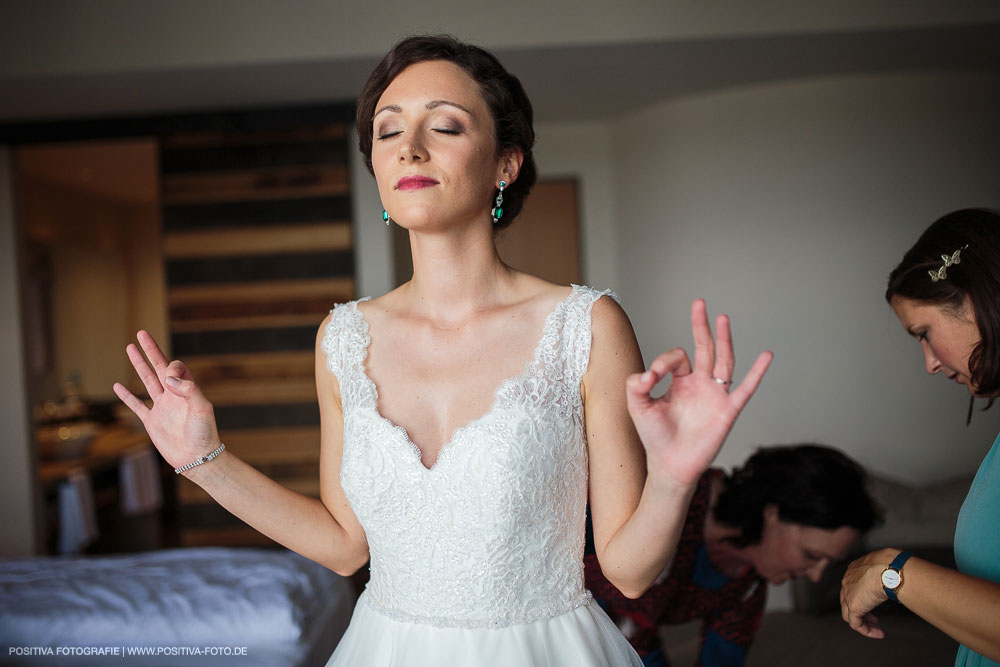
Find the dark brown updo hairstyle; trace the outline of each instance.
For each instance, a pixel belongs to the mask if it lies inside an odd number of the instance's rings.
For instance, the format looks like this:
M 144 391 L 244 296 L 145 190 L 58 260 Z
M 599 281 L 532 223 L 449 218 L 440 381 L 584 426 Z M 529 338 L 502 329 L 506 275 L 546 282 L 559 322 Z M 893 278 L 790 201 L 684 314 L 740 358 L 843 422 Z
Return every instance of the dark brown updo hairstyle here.
M 885 298 L 891 304 L 893 296 L 898 296 L 941 307 L 956 314 L 962 312 L 967 297 L 971 303 L 980 338 L 969 359 L 971 378 L 978 396 L 995 397 L 1000 394 L 1000 213 L 994 210 L 969 208 L 955 211 L 940 218 L 927 228 L 889 276 Z M 944 264 L 943 255 L 950 257 L 960 249 L 959 262 L 945 268 L 946 277 L 934 281 L 929 272 L 937 272 Z
M 833 531 L 846 525 L 864 534 L 881 521 L 881 511 L 867 491 L 867 475 L 860 465 L 836 449 L 818 444 L 804 444 L 761 447 L 741 466 L 734 469 L 725 479 L 725 487 L 719 496 L 713 510 L 713 517 L 720 522 L 741 529 L 740 535 L 727 540 L 740 547 L 759 544 L 763 536 L 765 508 L 769 505 L 776 506 L 780 521 Z
M 405 38 L 396 44 L 386 55 L 372 73 L 364 86 L 356 107 L 356 125 L 359 136 L 359 147 L 369 171 L 374 175 L 371 159 L 373 136 L 373 119 L 378 101 L 387 87 L 405 68 L 420 62 L 439 60 L 448 61 L 460 67 L 476 81 L 493 119 L 495 144 L 497 155 L 514 148 L 520 149 L 524 156 L 517 179 L 504 190 L 503 215 L 493 229 L 499 230 L 507 226 L 516 218 L 537 176 L 532 150 L 535 141 L 532 106 L 518 78 L 507 71 L 495 56 L 482 48 L 461 42 L 448 35 L 425 35 Z M 484 216 L 488 214 L 494 203 L 492 198 L 483 204 Z

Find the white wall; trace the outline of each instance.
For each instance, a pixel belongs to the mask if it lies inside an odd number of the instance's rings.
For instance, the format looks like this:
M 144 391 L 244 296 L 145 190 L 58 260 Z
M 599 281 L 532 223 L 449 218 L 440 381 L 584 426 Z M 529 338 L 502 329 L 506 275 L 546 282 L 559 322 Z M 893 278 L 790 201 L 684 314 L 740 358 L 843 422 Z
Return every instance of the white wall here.
M 382 221 L 382 206 L 374 178 L 367 168 L 360 153 L 356 148 L 358 141 L 356 130 L 352 134 L 349 150 L 355 260 L 356 296 L 378 297 L 393 288 L 392 241 L 390 230 Z
M 719 459 L 727 465 L 743 460 L 756 444 L 816 439 L 840 447 L 874 469 L 910 481 L 932 481 L 973 471 L 995 435 L 998 411 L 975 415 L 971 429 L 964 426 L 966 394 L 943 379 L 926 377 L 917 345 L 902 331 L 882 297 L 886 276 L 923 229 L 939 215 L 962 206 L 1000 206 L 1000 76 L 928 74 L 842 77 L 745 88 L 663 104 L 626 117 L 614 125 L 614 165 L 621 297 L 632 318 L 647 360 L 678 343 L 690 349 L 689 304 L 694 297 L 707 297 L 711 313 L 723 311 L 733 316 L 740 376 L 760 349 L 774 349 L 776 361 Z
M 583 281 L 593 287 L 616 289 L 618 285 L 617 248 L 612 163 L 612 140 L 609 123 L 565 123 L 561 124 L 540 124 L 536 126 L 536 145 L 534 152 L 540 179 L 575 178 L 578 185 Z
M 9 150 L 0 147 L 0 313 L 4 314 L 0 321 L 0 374 L 4 379 L 0 386 L 0 424 L 4 425 L 0 439 L 0 506 L 0 557 L 28 556 L 34 553 L 36 536 L 35 512 L 37 474 L 33 449 L 30 445 L 25 379 L 17 272 L 14 213 L 11 189 L 12 176 Z

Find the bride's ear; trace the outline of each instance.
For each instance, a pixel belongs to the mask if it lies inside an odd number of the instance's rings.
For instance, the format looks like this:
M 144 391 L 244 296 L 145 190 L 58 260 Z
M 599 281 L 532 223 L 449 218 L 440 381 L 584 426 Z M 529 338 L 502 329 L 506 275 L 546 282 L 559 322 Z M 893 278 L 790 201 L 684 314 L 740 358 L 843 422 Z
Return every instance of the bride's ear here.
M 498 173 L 495 181 L 503 180 L 510 184 L 516 181 L 519 172 L 524 159 L 524 153 L 518 148 L 511 148 L 502 153 L 498 161 Z

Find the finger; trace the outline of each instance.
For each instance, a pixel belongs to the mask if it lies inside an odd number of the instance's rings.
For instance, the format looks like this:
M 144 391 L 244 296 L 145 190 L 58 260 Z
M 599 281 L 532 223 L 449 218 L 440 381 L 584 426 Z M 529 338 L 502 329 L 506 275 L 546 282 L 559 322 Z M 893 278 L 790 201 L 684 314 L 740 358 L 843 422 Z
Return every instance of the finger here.
M 198 387 L 198 385 L 191 376 L 184 364 L 178 361 L 173 361 L 168 367 L 162 381 L 170 393 L 186 398 L 193 407 L 202 407 L 201 402 L 207 404 L 208 400 Z
M 167 390 L 176 395 L 186 399 L 190 407 L 197 411 L 211 410 L 211 404 L 204 396 L 185 364 L 180 361 L 172 361 L 165 370 L 164 383 Z
M 884 638 L 884 631 L 879 627 L 878 620 L 871 612 L 866 614 L 852 615 L 850 624 L 851 628 L 866 637 L 877 639 Z
M 629 376 L 626 385 L 627 390 L 632 393 L 648 395 L 651 390 L 669 373 L 676 375 L 685 375 L 691 372 L 690 362 L 685 351 L 681 348 L 674 348 L 657 357 L 646 372 Z
M 146 330 L 140 330 L 137 334 L 137 338 L 142 348 L 157 374 L 162 377 L 162 374 L 168 365 L 168 361 L 153 337 Z
M 653 400 L 649 394 L 657 384 L 668 374 L 676 376 L 690 374 L 691 370 L 690 362 L 685 351 L 681 348 L 674 348 L 657 357 L 646 372 L 629 376 L 626 382 L 626 396 L 630 410 L 648 405 Z
M 650 365 L 649 371 L 653 374 L 656 379 L 654 385 L 664 378 L 668 374 L 676 376 L 683 376 L 691 373 L 692 369 L 690 361 L 684 349 L 678 347 L 661 354 Z
M 704 299 L 697 299 L 692 303 L 691 318 L 692 330 L 694 341 L 694 369 L 711 375 L 715 360 L 715 346 L 707 316 L 707 307 Z
M 131 393 L 126 387 L 119 383 L 113 384 L 113 390 L 123 403 L 134 412 L 139 419 L 143 421 L 150 411 L 147 405 Z
M 158 376 L 150 367 L 142 353 L 135 344 L 129 344 L 126 348 L 126 353 L 141 381 L 150 397 L 155 400 L 164 392 Z
M 734 368 L 734 356 L 730 321 L 727 315 L 721 314 L 716 318 L 715 328 L 716 338 L 715 363 L 712 375 L 716 378 L 727 381 L 732 380 Z
M 884 630 L 880 626 L 878 619 L 874 614 L 870 613 L 865 615 L 865 626 L 868 632 L 867 637 L 878 639 L 884 638 L 885 634 Z
M 182 380 L 194 381 L 194 378 L 186 364 L 179 360 L 174 360 L 168 364 L 164 371 L 164 376 L 168 377 L 172 376 Z
M 739 385 L 731 394 L 733 400 L 738 411 L 742 410 L 743 408 L 757 389 L 773 358 L 773 353 L 769 351 L 765 351 L 759 355 L 743 380 Z

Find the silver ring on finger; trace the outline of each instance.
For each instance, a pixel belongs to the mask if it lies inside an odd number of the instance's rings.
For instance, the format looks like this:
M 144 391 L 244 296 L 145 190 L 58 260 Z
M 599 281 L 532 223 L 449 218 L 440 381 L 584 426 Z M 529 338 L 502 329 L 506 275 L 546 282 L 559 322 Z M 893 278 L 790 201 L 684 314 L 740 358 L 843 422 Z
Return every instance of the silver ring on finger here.
M 712 376 L 712 380 L 717 383 L 721 385 L 728 386 L 732 384 L 732 380 L 723 380 L 723 379 Z

